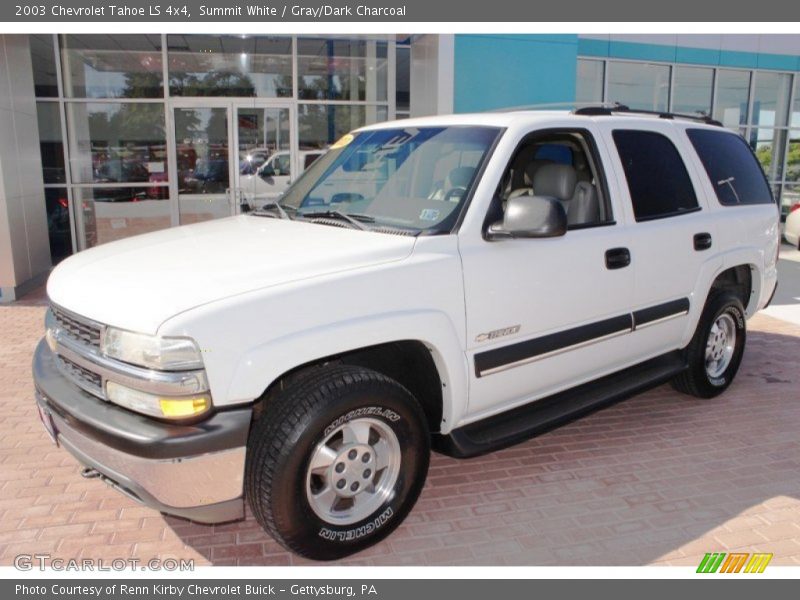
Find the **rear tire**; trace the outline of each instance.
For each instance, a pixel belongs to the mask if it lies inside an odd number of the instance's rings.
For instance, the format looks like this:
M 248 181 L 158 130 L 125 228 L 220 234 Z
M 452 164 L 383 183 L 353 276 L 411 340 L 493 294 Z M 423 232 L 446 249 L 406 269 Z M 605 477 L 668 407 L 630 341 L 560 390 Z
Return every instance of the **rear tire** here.
M 367 368 L 339 365 L 328 365 L 302 373 L 268 402 L 250 434 L 247 451 L 245 490 L 248 501 L 259 523 L 283 546 L 300 555 L 319 560 L 331 560 L 344 557 L 371 546 L 389 535 L 407 516 L 422 490 L 429 465 L 430 436 L 423 411 L 414 397 L 396 381 Z
M 680 392 L 704 399 L 715 397 L 727 389 L 733 380 L 741 363 L 746 341 L 746 322 L 744 309 L 740 300 L 736 295 L 728 291 L 719 291 L 710 297 L 705 306 L 693 338 L 685 350 L 688 368 L 672 380 L 672 387 Z

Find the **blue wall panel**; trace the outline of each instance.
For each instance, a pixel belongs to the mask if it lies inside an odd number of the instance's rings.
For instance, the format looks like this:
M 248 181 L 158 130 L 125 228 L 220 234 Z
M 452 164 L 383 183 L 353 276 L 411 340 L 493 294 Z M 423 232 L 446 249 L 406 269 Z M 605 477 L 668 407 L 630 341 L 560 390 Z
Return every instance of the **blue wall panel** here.
M 454 112 L 471 112 L 526 105 L 574 101 L 578 47 L 578 35 L 473 35 L 465 34 L 455 36 L 454 61 Z
M 578 43 L 578 52 L 580 56 L 666 62 L 753 69 L 766 69 L 788 71 L 800 71 L 800 56 L 728 50 L 718 50 L 669 45 L 622 41 L 579 38 Z

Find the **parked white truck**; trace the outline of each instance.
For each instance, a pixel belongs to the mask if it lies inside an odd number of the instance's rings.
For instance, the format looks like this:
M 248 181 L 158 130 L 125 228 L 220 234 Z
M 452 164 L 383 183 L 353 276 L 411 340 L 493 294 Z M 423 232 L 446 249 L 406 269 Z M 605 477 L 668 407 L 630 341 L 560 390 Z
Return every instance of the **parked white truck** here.
M 742 138 L 706 120 L 596 106 L 567 113 L 525 111 L 425 118 L 368 126 L 345 136 L 303 174 L 280 199 L 250 214 L 143 235 L 84 251 L 59 264 L 49 279 L 46 336 L 36 349 L 33 370 L 40 416 L 55 440 L 96 475 L 145 505 L 204 523 L 241 519 L 247 501 L 260 524 L 286 548 L 315 559 L 335 559 L 363 549 L 388 535 L 408 515 L 424 484 L 431 448 L 465 458 L 506 446 L 656 384 L 670 381 L 676 389 L 700 398 L 716 396 L 731 384 L 743 355 L 747 319 L 768 303 L 776 287 L 779 215 L 760 166 Z

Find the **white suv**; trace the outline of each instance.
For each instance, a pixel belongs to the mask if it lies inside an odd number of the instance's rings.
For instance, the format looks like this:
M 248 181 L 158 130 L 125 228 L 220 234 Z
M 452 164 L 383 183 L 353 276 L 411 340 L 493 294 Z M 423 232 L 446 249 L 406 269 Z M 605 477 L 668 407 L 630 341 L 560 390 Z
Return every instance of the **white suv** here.
M 775 290 L 779 227 L 778 211 L 756 159 L 742 138 L 716 125 L 668 115 L 641 115 L 621 109 L 594 108 L 569 113 L 519 112 L 435 117 L 369 126 L 344 136 L 276 201 L 248 215 L 153 233 L 93 248 L 62 262 L 50 276 L 46 339 L 36 349 L 33 370 L 41 416 L 54 438 L 94 474 L 150 507 L 206 523 L 242 518 L 246 501 L 263 527 L 288 549 L 316 559 L 334 559 L 360 550 L 387 536 L 408 515 L 424 484 L 431 447 L 454 456 L 472 456 L 512 444 L 646 388 L 668 381 L 678 390 L 700 398 L 718 395 L 732 383 L 744 351 L 746 319 L 767 304 Z

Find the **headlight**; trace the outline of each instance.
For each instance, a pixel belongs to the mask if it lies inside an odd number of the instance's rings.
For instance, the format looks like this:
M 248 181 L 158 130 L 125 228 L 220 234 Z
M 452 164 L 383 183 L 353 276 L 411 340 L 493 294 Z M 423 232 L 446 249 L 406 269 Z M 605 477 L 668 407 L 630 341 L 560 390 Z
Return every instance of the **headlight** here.
M 109 380 L 106 384 L 106 396 L 111 402 L 136 412 L 160 418 L 179 419 L 194 417 L 202 414 L 209 410 L 211 405 L 210 396 L 203 394 L 190 397 L 168 397 L 155 395 L 130 388 Z
M 204 368 L 200 350 L 193 340 L 186 338 L 150 336 L 109 327 L 105 329 L 101 342 L 101 350 L 107 356 L 125 362 L 158 370 L 167 371 L 192 370 Z

